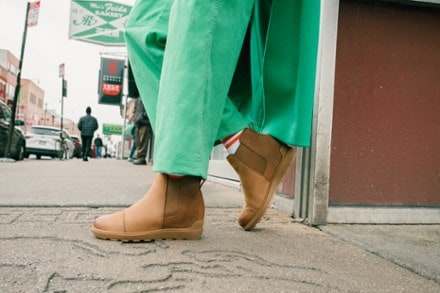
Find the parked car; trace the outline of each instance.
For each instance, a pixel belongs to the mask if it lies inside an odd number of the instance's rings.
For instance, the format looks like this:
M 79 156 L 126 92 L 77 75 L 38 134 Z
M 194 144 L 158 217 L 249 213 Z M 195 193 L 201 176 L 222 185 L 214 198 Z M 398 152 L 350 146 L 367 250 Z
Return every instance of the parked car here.
M 12 112 L 6 104 L 0 101 L 0 158 L 5 156 L 6 149 L 9 133 L 10 121 L 12 116 Z M 25 137 L 23 131 L 19 128 L 14 126 L 11 139 L 10 150 L 9 156 L 16 160 L 23 160 L 25 153 L 26 146 L 26 142 Z M 18 124 L 18 121 L 15 122 Z
M 61 132 L 59 128 L 49 126 L 39 125 L 33 125 L 30 129 L 26 134 L 26 148 L 25 157 L 28 157 L 33 154 L 36 155 L 37 159 L 41 159 L 42 156 L 48 156 L 54 158 L 72 158 L 74 150 L 74 145 L 70 136 L 66 129 Z M 63 143 L 67 144 L 66 145 L 67 156 L 63 147 Z
M 82 144 L 80 138 L 77 136 L 70 136 L 74 145 L 74 149 L 73 156 L 77 158 L 82 158 Z

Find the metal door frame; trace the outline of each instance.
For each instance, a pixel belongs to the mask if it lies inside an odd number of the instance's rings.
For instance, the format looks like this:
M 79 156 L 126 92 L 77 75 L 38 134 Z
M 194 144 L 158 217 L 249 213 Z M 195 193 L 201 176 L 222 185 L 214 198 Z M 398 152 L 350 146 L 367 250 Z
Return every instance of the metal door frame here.
M 339 6 L 339 0 L 326 0 L 321 2 L 321 14 L 316 83 L 314 110 L 312 142 L 310 148 L 299 148 L 298 150 L 295 189 L 294 217 L 304 219 L 309 225 L 319 225 L 326 224 L 328 211 L 330 170 L 331 136 L 333 113 L 334 87 L 338 22 Z

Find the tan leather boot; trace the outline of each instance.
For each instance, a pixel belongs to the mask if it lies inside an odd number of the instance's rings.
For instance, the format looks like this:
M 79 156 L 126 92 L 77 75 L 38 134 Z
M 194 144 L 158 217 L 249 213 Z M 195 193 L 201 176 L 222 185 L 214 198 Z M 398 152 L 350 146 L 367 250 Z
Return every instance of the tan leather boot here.
M 236 153 L 227 157 L 228 160 L 239 176 L 245 197 L 245 201 L 244 206 L 237 222 L 247 231 L 252 230 L 261 219 L 269 206 L 275 193 L 276 189 L 293 159 L 295 155 L 294 149 L 280 142 L 268 135 L 259 134 L 254 131 L 249 129 L 245 129 L 240 138 L 240 145 Z
M 185 176 L 179 179 L 174 179 L 159 173 L 150 189 L 143 198 L 128 208 L 112 214 L 99 217 L 93 222 L 92 231 L 96 237 L 104 239 L 128 241 L 133 241 L 159 239 L 196 239 L 200 237 L 203 231 L 204 215 L 205 206 L 201 190 L 201 182 L 200 178 L 191 176 Z

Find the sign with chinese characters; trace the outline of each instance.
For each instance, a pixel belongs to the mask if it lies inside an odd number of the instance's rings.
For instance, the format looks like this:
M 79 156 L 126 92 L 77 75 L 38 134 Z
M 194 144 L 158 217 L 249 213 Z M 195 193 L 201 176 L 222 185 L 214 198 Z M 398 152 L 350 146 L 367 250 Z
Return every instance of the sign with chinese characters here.
M 123 91 L 123 84 L 124 74 L 125 60 L 119 59 L 107 58 L 101 57 L 101 66 L 99 80 L 99 87 L 98 91 L 99 97 L 99 103 L 101 104 L 120 105 L 121 103 Z
M 92 43 L 109 46 L 125 46 L 124 31 L 125 25 L 128 15 L 131 10 L 131 6 L 110 1 L 98 0 L 94 1 L 72 0 L 71 5 L 69 36 L 70 38 Z

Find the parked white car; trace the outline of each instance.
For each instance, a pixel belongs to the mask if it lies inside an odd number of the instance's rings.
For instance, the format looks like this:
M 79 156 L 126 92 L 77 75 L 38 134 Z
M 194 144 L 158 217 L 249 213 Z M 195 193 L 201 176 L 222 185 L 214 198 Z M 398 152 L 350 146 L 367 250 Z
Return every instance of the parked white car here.
M 25 157 L 29 157 L 31 155 L 36 155 L 37 159 L 39 159 L 43 156 L 48 156 L 54 158 L 65 159 L 69 159 L 73 157 L 74 145 L 70 137 L 69 133 L 65 130 L 61 132 L 59 128 L 49 126 L 39 125 L 33 125 L 30 129 L 26 134 L 26 150 Z

